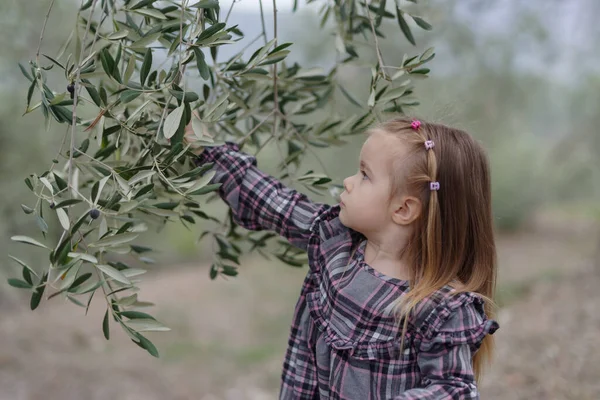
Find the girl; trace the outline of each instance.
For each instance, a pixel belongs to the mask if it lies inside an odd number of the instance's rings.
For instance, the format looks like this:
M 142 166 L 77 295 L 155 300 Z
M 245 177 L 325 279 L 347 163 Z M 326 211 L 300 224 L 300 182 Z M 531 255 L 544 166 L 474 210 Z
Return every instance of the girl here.
M 236 223 L 249 230 L 273 230 L 309 254 L 309 267 L 294 314 L 283 370 L 280 399 L 479 399 L 476 383 L 485 360 L 491 357 L 492 335 L 499 325 L 491 319 L 496 269 L 488 162 L 483 150 L 466 132 L 440 125 L 400 117 L 370 129 L 361 151 L 358 172 L 345 179 L 340 204 L 333 206 L 313 202 L 257 169 L 255 157 L 242 153 L 234 143 L 198 150 L 197 164 L 215 162 L 216 173 L 213 182 L 223 183 L 218 192 L 232 209 Z

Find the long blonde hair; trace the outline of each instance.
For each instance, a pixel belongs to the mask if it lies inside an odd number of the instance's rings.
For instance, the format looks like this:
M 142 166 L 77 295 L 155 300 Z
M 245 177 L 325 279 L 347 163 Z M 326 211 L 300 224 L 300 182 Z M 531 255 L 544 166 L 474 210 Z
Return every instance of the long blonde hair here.
M 393 173 L 399 177 L 393 184 L 393 193 L 400 189 L 419 198 L 423 205 L 421 216 L 414 222 L 414 230 L 402 254 L 409 267 L 410 290 L 399 300 L 395 309 L 398 322 L 403 320 L 402 339 L 405 335 L 409 318 L 421 302 L 446 285 L 452 285 L 457 292 L 474 292 L 486 302 L 484 308 L 488 318 L 495 318 L 494 296 L 497 270 L 491 201 L 491 189 L 488 159 L 482 147 L 467 132 L 442 125 L 421 121 L 418 128 L 411 127 L 412 120 L 408 118 L 398 118 L 383 123 L 369 131 L 382 131 L 400 137 L 409 147 L 409 157 L 402 160 L 402 173 Z M 476 379 L 480 379 L 484 365 L 491 360 L 493 351 L 493 337 L 488 335 L 474 356 L 473 363 Z M 440 189 L 431 191 L 429 184 L 432 180 L 440 183 Z M 434 142 L 433 150 L 425 150 L 425 143 L 428 139 Z M 399 172 L 400 167 L 396 165 L 394 169 Z

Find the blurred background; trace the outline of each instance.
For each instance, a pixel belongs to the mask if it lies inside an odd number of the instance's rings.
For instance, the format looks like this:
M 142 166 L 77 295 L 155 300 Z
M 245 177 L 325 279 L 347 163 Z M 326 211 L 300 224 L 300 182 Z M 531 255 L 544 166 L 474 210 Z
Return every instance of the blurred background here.
M 381 42 L 391 66 L 403 56 L 435 45 L 437 57 L 428 65 L 432 77 L 416 83 L 416 95 L 421 104 L 411 114 L 465 129 L 483 143 L 491 158 L 499 266 L 498 302 L 500 307 L 496 357 L 481 386 L 482 399 L 600 399 L 600 249 L 600 59 L 600 2 L 593 0 L 507 0 L 492 2 L 481 0 L 427 0 L 414 7 L 435 27 L 431 32 L 416 31 L 417 49 L 411 48 L 397 27 L 384 30 L 391 33 Z M 306 271 L 250 255 L 243 260 L 238 278 L 209 280 L 210 247 L 198 239 L 199 233 L 175 224 L 145 236 L 142 244 L 155 247 L 155 262 L 141 284 L 140 299 L 157 304 L 151 313 L 173 329 L 169 332 L 149 335 L 162 355 L 157 360 L 133 344 L 119 328 L 112 329 L 111 341 L 104 340 L 101 330 L 104 303 L 98 296 L 86 317 L 81 309 L 56 298 L 31 312 L 26 294 L 8 286 L 6 279 L 20 272 L 7 256 L 12 254 L 42 268 L 48 262 L 25 246 L 16 246 L 9 238 L 17 233 L 39 237 L 37 224 L 21 211 L 21 204 L 32 206 L 36 199 L 22 181 L 28 174 L 45 172 L 57 152 L 65 127 L 54 124 L 46 132 L 40 111 L 24 116 L 27 82 L 17 67 L 35 57 L 41 27 L 49 1 L 2 0 L 0 8 L 0 275 L 0 399 L 276 399 L 291 315 Z M 280 42 L 293 41 L 291 59 L 302 61 L 302 65 L 329 67 L 336 59 L 329 25 L 320 32 L 317 6 L 300 1 L 298 13 L 291 14 L 292 1 L 278 0 Z M 54 56 L 73 28 L 78 0 L 57 0 L 45 36 L 42 52 Z M 346 147 L 316 152 L 336 182 L 354 172 L 363 137 L 355 137 Z M 237 1 L 229 23 L 238 25 L 249 40 L 261 32 L 257 0 Z M 356 97 L 368 97 L 368 68 L 346 68 L 343 77 Z M 274 174 L 278 152 L 266 150 L 259 156 L 259 166 Z M 358 112 L 346 99 L 340 97 L 340 112 Z M 265 1 L 266 26 L 272 26 L 271 1 Z M 208 204 L 208 212 L 223 213 L 221 202 Z M 320 169 L 316 161 L 308 159 L 304 167 Z M 362 54 L 375 57 L 366 42 Z M 56 233 L 61 226 L 55 221 L 49 221 Z M 226 11 L 231 0 L 220 2 Z M 228 57 L 224 47 L 220 56 Z

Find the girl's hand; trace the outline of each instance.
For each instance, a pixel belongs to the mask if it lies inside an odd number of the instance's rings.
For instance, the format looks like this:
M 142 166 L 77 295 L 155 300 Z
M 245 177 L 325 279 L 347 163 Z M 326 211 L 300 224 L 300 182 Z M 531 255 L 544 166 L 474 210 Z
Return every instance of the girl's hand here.
M 183 140 L 186 145 L 190 145 L 190 150 L 197 155 L 201 154 L 204 149 L 198 142 L 199 141 L 199 137 L 192 127 L 192 121 L 185 127 L 184 137 Z M 202 132 L 202 136 L 206 136 L 212 139 L 212 136 L 206 131 Z M 198 117 L 194 111 L 195 116 L 191 117 L 193 118 Z

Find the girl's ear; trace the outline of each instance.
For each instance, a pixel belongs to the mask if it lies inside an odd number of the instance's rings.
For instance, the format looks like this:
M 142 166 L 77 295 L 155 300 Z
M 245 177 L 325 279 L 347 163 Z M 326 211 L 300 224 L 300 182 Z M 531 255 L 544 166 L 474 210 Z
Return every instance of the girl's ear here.
M 403 197 L 392 203 L 392 220 L 397 224 L 405 226 L 412 223 L 420 216 L 422 208 L 422 202 L 417 198 L 413 196 L 403 196 Z

